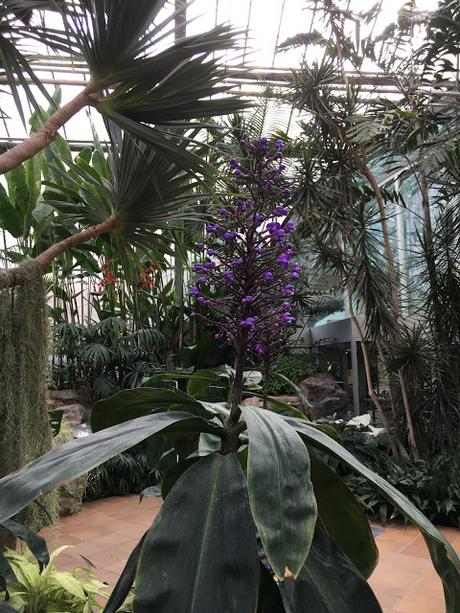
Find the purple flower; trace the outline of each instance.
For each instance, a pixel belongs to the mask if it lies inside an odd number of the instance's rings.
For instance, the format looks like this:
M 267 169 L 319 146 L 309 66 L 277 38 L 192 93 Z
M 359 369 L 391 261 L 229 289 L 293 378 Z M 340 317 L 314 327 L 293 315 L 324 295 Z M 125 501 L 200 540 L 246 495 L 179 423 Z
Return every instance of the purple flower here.
M 295 271 L 291 273 L 291 278 L 292 280 L 296 280 L 299 279 L 300 276 L 298 272 Z
M 288 309 L 288 311 L 291 307 L 291 304 L 289 302 L 285 301 L 286 302 L 283 302 L 281 306 L 282 306 L 283 309 Z
M 289 199 L 292 195 L 292 192 L 290 188 L 287 187 L 282 190 L 282 196 L 287 199 L 288 197 Z
M 295 230 L 296 226 L 295 222 L 290 220 L 291 221 L 286 222 L 285 226 L 284 224 L 284 228 L 287 232 L 291 232 Z
M 243 172 L 239 168 L 235 170 L 235 175 L 240 178 L 243 176 Z
M 256 352 L 261 355 L 265 353 L 265 349 L 263 345 L 260 343 L 256 343 L 255 348 Z
M 192 286 L 190 290 L 190 295 L 196 297 L 201 295 L 200 292 L 196 286 Z
M 265 216 L 259 213 L 257 213 L 254 217 L 254 221 L 258 224 L 260 224 L 263 220 L 264 222 Z
M 219 208 L 217 212 L 218 212 L 219 215 L 225 218 L 228 218 L 229 216 L 229 212 L 224 208 Z
M 292 256 L 289 252 L 285 252 L 280 255 L 277 260 L 280 266 L 285 270 L 287 270 L 289 266 L 289 262 Z
M 207 224 L 206 229 L 209 234 L 217 234 L 220 228 L 219 224 Z
M 210 248 L 210 249 L 207 250 L 207 254 L 210 256 L 218 255 L 216 254 L 219 252 L 215 249 Z
M 230 168 L 234 169 L 238 168 L 239 165 L 237 160 L 235 158 L 231 158 L 229 162 Z
M 214 261 L 207 261 L 204 265 L 204 269 L 207 270 L 215 268 L 216 265 Z
M 233 230 L 224 232 L 223 239 L 227 241 L 234 240 L 237 236 L 237 232 Z
M 193 318 L 197 317 L 198 314 L 196 312 L 192 311 L 190 314 L 190 317 Z
M 207 277 L 205 276 L 200 276 L 197 281 L 197 285 L 202 285 L 207 283 Z
M 230 271 L 226 271 L 223 273 L 223 277 L 226 282 L 233 283 L 235 280 L 233 273 Z
M 286 323 L 291 324 L 295 322 L 295 318 L 289 312 L 285 312 L 282 317 L 283 321 Z
M 201 295 L 197 297 L 197 302 L 200 304 L 205 304 L 206 300 L 207 299 L 203 296 Z
M 300 272 L 301 268 L 301 266 L 299 262 L 294 262 L 293 267 L 293 271 L 296 272 Z
M 267 190 L 271 190 L 273 188 L 274 184 L 274 183 L 271 179 L 266 182 L 265 187 Z
M 273 273 L 269 271 L 266 271 L 263 276 L 265 281 L 268 282 L 270 282 L 273 278 Z
M 253 328 L 256 321 L 256 318 L 254 317 L 248 317 L 243 320 L 240 321 L 240 326 L 242 327 L 246 327 Z
M 203 251 L 205 247 L 204 243 L 201 242 L 197 242 L 195 246 L 197 250 Z
M 281 227 L 280 223 L 276 222 L 271 222 L 267 224 L 267 231 L 271 234 L 276 234 L 281 228 Z
M 285 147 L 285 145 L 283 141 L 279 139 L 277 139 L 274 144 L 274 145 L 277 149 L 281 149 Z
M 204 268 L 203 264 L 199 262 L 195 262 L 193 267 L 195 271 L 199 272 L 204 270 Z
M 255 249 L 255 253 L 258 255 L 261 255 L 266 252 L 265 251 L 264 247 L 261 246 L 257 246 Z
M 285 164 L 281 164 L 281 162 L 278 168 L 279 172 L 282 173 L 286 168 Z
M 236 259 L 231 261 L 230 264 L 230 265 L 235 266 L 239 266 L 243 264 L 243 260 L 242 258 L 238 258 Z
M 294 291 L 294 287 L 292 284 L 288 284 L 284 287 L 283 292 L 283 296 L 288 296 L 293 295 Z
M 289 209 L 281 205 L 279 205 L 274 209 L 273 214 L 273 215 L 277 215 L 279 216 L 283 215 L 287 215 L 289 211 Z
M 243 303 L 249 303 L 253 301 L 253 297 L 250 295 L 246 295 L 242 300 Z

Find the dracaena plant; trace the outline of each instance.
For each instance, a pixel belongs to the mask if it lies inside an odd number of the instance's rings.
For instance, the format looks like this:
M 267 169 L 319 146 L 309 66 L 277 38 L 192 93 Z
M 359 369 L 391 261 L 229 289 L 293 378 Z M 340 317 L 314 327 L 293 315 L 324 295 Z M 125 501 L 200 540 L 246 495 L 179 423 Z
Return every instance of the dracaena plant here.
M 232 613 L 375 613 L 382 610 L 367 581 L 377 563 L 378 552 L 370 527 L 356 499 L 327 461 L 333 456 L 365 478 L 421 531 L 444 588 L 447 613 L 456 613 L 460 606 L 460 560 L 444 537 L 404 495 L 361 463 L 341 445 L 334 431 L 314 424 L 290 406 L 279 402 L 269 410 L 239 404 L 241 394 L 234 391 L 231 404 L 202 401 L 203 385 L 197 385 L 195 395 L 175 389 L 157 388 L 150 386 L 123 391 L 96 404 L 92 413 L 92 435 L 66 444 L 35 460 L 18 472 L 0 480 L 0 522 L 7 520 L 40 494 L 92 468 L 145 439 L 164 457 L 169 444 L 173 463 L 163 474 L 161 488 L 164 503 L 155 521 L 132 552 L 104 610 L 109 613 L 119 610 L 133 588 L 133 613 L 209 613 L 217 611 Z M 221 214 L 216 232 L 209 232 L 203 264 L 215 261 L 215 265 L 196 271 L 207 279 L 197 285 L 196 298 L 208 310 L 201 314 L 219 324 L 221 336 L 233 345 L 237 366 L 259 354 L 256 346 L 264 332 L 261 322 L 270 305 L 257 293 L 263 289 L 271 299 L 275 321 L 283 320 L 286 276 L 295 272 L 294 263 L 285 266 L 279 258 L 289 249 L 286 236 L 287 224 L 272 219 L 286 214 L 275 207 L 285 207 L 278 160 L 273 160 L 271 144 L 260 141 L 243 146 L 242 159 L 231 162 L 238 180 L 238 194 L 233 206 L 245 209 Z M 260 254 L 260 266 L 252 271 L 259 276 L 258 284 L 238 288 L 245 278 L 246 257 L 255 253 L 248 241 L 260 242 L 267 251 Z M 227 285 L 228 303 L 214 300 L 211 289 L 227 271 L 233 274 Z M 265 159 L 264 173 L 275 171 L 272 186 L 252 175 Z M 252 234 L 247 223 L 257 214 L 268 216 Z M 244 262 L 232 266 L 228 260 L 233 240 L 235 255 Z M 262 276 L 272 271 L 273 294 Z M 244 192 L 257 185 L 250 198 Z M 272 344 L 266 343 L 263 349 L 270 354 Z M 269 251 L 275 259 L 268 269 Z

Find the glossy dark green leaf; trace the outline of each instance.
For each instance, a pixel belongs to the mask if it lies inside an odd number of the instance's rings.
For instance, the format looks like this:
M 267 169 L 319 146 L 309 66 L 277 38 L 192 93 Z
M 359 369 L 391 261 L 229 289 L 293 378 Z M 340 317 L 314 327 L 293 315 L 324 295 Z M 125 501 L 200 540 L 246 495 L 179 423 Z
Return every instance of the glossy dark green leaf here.
M 206 429 L 208 425 L 205 421 L 185 413 L 173 412 L 169 413 L 160 413 L 139 418 L 69 442 L 53 450 L 30 463 L 15 474 L 9 475 L 0 480 L 0 522 L 10 518 L 40 495 L 59 485 L 62 481 L 73 479 L 97 466 L 105 461 L 142 441 L 156 432 L 173 430 L 189 432 L 194 429 L 199 432 L 202 427 Z
M 133 613 L 150 613 L 157 611 L 163 613 L 252 613 L 256 610 L 259 567 L 255 527 L 249 509 L 245 479 L 235 454 L 215 454 L 199 460 L 179 479 L 171 491 L 147 536 L 142 551 L 136 578 L 136 595 L 133 606 Z
M 341 460 L 359 473 L 367 478 L 383 496 L 399 509 L 406 518 L 420 529 L 428 547 L 433 564 L 443 583 L 446 605 L 446 613 L 458 613 L 460 609 L 460 561 L 455 551 L 448 541 L 432 523 L 402 494 L 393 486 L 384 479 L 369 469 L 343 447 L 325 434 L 300 420 L 289 418 L 284 419 L 301 434 L 306 443 L 317 447 Z
M 368 521 L 355 497 L 341 478 L 328 466 L 311 453 L 311 476 L 318 508 L 318 513 L 329 535 L 358 569 L 364 577 L 368 578 L 375 568 L 378 562 L 378 550 Z
M 257 613 L 285 613 L 285 609 L 282 600 L 278 584 L 262 563 L 261 562 L 260 567 L 259 597 L 258 598 Z
M 317 508 L 310 476 L 310 462 L 309 455 L 296 431 L 287 424 L 281 417 L 270 411 L 243 406 L 243 415 L 247 425 L 249 438 L 249 446 L 247 470 L 248 487 L 251 510 L 259 532 L 265 554 L 278 577 L 297 576 L 308 554 L 313 536 L 317 512 Z
M 190 378 L 188 382 L 187 389 L 188 394 L 198 398 L 204 396 L 210 385 L 217 386 L 222 384 L 222 379 L 216 371 L 211 369 L 202 369 L 196 371 Z
M 318 522 L 309 555 L 296 581 L 282 581 L 279 586 L 286 613 L 383 613 L 380 606 L 368 583 L 335 543 L 320 527 Z
M 26 526 L 12 519 L 1 521 L 2 526 L 12 533 L 15 537 L 20 539 L 25 542 L 29 549 L 37 560 L 41 569 L 49 563 L 50 559 L 47 545 L 45 539 L 34 532 Z
M 201 408 L 200 403 L 180 390 L 160 388 L 142 387 L 134 389 L 123 390 L 108 398 L 95 403 L 91 416 L 91 425 L 93 432 L 139 417 L 147 415 L 159 410 L 167 410 L 173 405 L 179 408 Z
M 192 466 L 198 461 L 198 458 L 189 458 L 191 459 L 186 459 L 176 463 L 176 464 L 167 470 L 162 479 L 161 484 L 161 494 L 164 500 L 165 499 L 179 478 Z
M 115 586 L 112 591 L 105 607 L 103 613 L 115 613 L 122 606 L 128 595 L 133 585 L 139 559 L 143 544 L 147 534 L 146 532 L 140 540 L 129 556 L 125 566 Z

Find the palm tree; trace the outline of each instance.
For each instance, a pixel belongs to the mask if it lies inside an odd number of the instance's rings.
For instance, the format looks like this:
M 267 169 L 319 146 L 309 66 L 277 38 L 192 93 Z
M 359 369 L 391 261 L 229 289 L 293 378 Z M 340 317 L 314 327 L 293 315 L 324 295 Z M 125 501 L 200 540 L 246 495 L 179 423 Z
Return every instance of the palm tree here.
M 155 164 L 162 155 L 178 168 L 203 175 L 212 172 L 203 155 L 198 155 L 190 146 L 200 126 L 199 119 L 232 112 L 243 106 L 240 100 L 227 94 L 228 87 L 221 84 L 225 73 L 213 55 L 236 44 L 238 34 L 226 26 L 218 26 L 209 32 L 180 38 L 164 49 L 164 42 L 173 32 L 178 15 L 185 15 L 186 5 L 181 3 L 178 9 L 161 18 L 165 0 L 139 0 L 134 8 L 123 0 L 74 0 L 53 5 L 63 21 L 60 29 L 45 28 L 40 25 L 28 25 L 28 36 L 44 42 L 54 50 L 74 60 L 84 60 L 90 73 L 89 83 L 70 102 L 56 109 L 33 135 L 0 156 L 0 174 L 10 171 L 45 148 L 55 139 L 59 129 L 74 115 L 89 105 L 96 109 L 110 125 L 115 125 L 136 142 L 144 143 L 141 154 L 149 158 L 156 155 Z M 120 237 L 138 240 L 138 233 L 143 233 L 142 224 L 157 214 L 151 209 L 144 215 L 135 198 L 120 204 L 117 210 L 105 211 L 107 216 L 93 215 L 92 224 L 37 257 L 37 261 L 44 272 L 55 257 L 66 250 L 99 235 L 114 232 Z M 13 10 L 30 21 L 30 13 L 39 3 L 8 0 L 1 5 L 6 16 Z M 17 24 L 17 18 L 4 18 L 4 39 L 12 44 L 23 31 Z M 17 91 L 14 84 L 19 72 L 19 64 L 8 64 L 8 57 L 3 53 L 3 68 L 13 86 L 13 94 Z M 26 65 L 29 75 L 33 74 L 30 63 Z M 145 153 L 146 146 L 157 153 Z M 133 178 L 123 174 L 128 182 Z M 128 175 L 133 169 L 124 168 Z M 145 167 L 151 167 L 152 158 Z M 123 162 L 130 162 L 125 155 Z

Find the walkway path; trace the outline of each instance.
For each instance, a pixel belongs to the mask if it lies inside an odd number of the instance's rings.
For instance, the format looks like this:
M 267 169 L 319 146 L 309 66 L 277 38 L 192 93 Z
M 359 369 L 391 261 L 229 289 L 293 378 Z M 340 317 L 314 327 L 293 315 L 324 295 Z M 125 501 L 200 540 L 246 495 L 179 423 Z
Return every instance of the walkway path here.
M 161 498 L 145 498 L 141 505 L 137 496 L 109 498 L 86 504 L 80 514 L 62 519 L 56 527 L 46 529 L 41 532 L 47 539 L 50 551 L 63 544 L 74 545 L 58 557 L 58 565 L 63 571 L 82 564 L 82 556 L 90 561 L 96 568 L 97 578 L 111 585 L 115 583 L 129 554 L 148 527 L 161 506 Z M 445 613 L 441 582 L 432 568 L 424 541 L 415 528 L 392 524 L 376 537 L 380 552 L 380 562 L 370 581 L 385 613 Z M 441 529 L 460 554 L 460 530 Z

